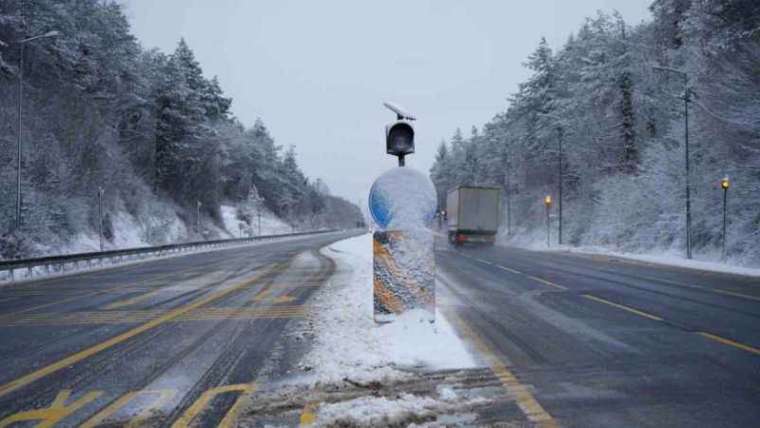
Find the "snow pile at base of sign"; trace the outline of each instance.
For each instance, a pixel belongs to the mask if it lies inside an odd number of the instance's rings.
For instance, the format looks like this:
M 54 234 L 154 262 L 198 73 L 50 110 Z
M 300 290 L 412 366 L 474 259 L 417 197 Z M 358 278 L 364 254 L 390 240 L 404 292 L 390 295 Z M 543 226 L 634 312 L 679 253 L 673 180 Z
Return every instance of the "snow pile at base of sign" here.
M 376 324 L 373 319 L 372 292 L 372 238 L 369 234 L 336 243 L 321 251 L 337 261 L 336 272 L 328 283 L 323 286 L 313 298 L 307 327 L 310 331 L 301 333 L 314 334 L 314 346 L 299 365 L 310 373 L 303 381 L 310 383 L 334 383 L 346 380 L 360 382 L 405 377 L 404 368 L 449 369 L 477 367 L 477 364 L 451 326 L 439 311 L 434 324 L 427 321 L 426 311 L 416 310 L 404 313 L 393 322 L 386 324 Z
M 384 173 L 376 180 L 371 189 L 370 200 L 371 212 L 378 227 L 385 230 L 402 230 L 407 232 L 424 227 L 432 220 L 436 205 L 436 194 L 434 186 L 427 175 L 413 169 L 405 167 L 397 167 Z

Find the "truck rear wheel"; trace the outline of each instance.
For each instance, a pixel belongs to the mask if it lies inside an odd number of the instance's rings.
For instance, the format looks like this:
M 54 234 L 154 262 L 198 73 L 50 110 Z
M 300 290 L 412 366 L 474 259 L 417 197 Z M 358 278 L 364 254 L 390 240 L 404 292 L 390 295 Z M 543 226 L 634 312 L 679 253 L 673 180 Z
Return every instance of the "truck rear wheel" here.
M 455 232 L 449 232 L 449 236 L 448 234 L 450 244 L 454 245 L 455 246 L 459 246 L 460 244 L 459 240 L 457 238 L 457 233 Z

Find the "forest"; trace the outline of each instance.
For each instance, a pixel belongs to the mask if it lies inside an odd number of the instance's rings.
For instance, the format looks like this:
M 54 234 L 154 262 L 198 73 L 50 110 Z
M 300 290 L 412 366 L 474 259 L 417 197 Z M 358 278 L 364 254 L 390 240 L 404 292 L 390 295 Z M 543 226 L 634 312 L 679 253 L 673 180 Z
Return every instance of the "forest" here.
M 120 3 L 95 0 L 3 0 L 0 7 L 0 129 L 0 259 L 79 249 L 75 241 L 99 234 L 99 193 L 102 197 L 103 227 L 107 247 L 118 246 L 125 234 L 137 236 L 131 241 L 152 244 L 228 236 L 239 231 L 224 231 L 220 208 L 224 204 L 236 206 L 238 219 L 250 225 L 253 209 L 265 209 L 299 230 L 356 226 L 363 218 L 357 206 L 332 195 L 319 179 L 311 180 L 300 170 L 294 149 L 279 146 L 261 119 L 251 126 L 242 125 L 231 112 L 232 99 L 225 95 L 220 81 L 205 76 L 189 45 L 182 39 L 170 54 L 142 47 L 132 33 Z M 21 208 L 20 224 L 16 224 L 17 140 L 20 132 L 22 141 Z M 200 220 L 208 227 L 195 227 Z
M 691 245 L 695 259 L 721 260 L 723 209 L 722 179 L 728 178 L 726 256 L 731 264 L 760 266 L 760 2 L 753 0 L 656 0 L 650 4 L 651 19 L 635 26 L 627 25 L 619 14 L 599 13 L 585 22 L 559 49 L 553 50 L 543 38 L 524 64 L 532 73 L 507 99 L 506 106 L 480 129 L 473 127 L 468 136 L 457 129 L 449 141 L 441 141 L 431 173 L 442 206 L 447 191 L 458 185 L 491 185 L 503 188 L 504 227 L 500 240 L 529 246 L 546 245 L 545 195 L 553 197 L 549 220 L 553 246 L 559 242 L 559 191 L 562 205 L 562 245 L 603 248 L 617 251 L 684 255 L 686 243 L 686 121 L 688 117 L 689 183 L 691 206 Z

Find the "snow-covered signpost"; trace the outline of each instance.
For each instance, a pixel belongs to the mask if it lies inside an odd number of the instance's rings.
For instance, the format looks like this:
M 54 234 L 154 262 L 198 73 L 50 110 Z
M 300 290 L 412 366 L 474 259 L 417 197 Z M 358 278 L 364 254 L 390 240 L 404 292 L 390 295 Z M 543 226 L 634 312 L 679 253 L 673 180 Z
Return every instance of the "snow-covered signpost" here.
M 369 208 L 376 227 L 373 237 L 374 271 L 373 289 L 374 301 L 374 318 L 376 322 L 390 322 L 402 313 L 417 313 L 423 318 L 434 322 L 435 308 L 434 276 L 435 266 L 433 247 L 434 238 L 430 227 L 436 208 L 436 195 L 433 185 L 424 173 L 405 167 L 405 156 L 414 152 L 414 129 L 411 122 L 416 119 L 396 105 L 385 103 L 386 107 L 397 114 L 397 120 L 386 127 L 386 153 L 398 157 L 400 166 L 384 173 L 375 181 L 370 191 Z

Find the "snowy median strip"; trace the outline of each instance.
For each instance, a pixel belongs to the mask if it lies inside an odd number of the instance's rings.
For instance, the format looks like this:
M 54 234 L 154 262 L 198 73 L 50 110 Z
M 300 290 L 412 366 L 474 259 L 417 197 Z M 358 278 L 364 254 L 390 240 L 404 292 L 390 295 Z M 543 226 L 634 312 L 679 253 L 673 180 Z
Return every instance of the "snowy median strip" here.
M 303 379 L 306 383 L 318 385 L 345 382 L 368 382 L 404 378 L 411 369 L 432 370 L 476 368 L 476 362 L 444 316 L 438 310 L 434 324 L 424 320 L 425 314 L 412 311 L 405 313 L 392 323 L 379 325 L 373 321 L 372 292 L 372 237 L 368 234 L 337 242 L 321 251 L 337 262 L 336 274 L 313 296 L 309 318 L 303 327 L 315 337 L 312 349 L 305 355 L 300 364 L 301 368 L 308 370 L 308 375 Z

